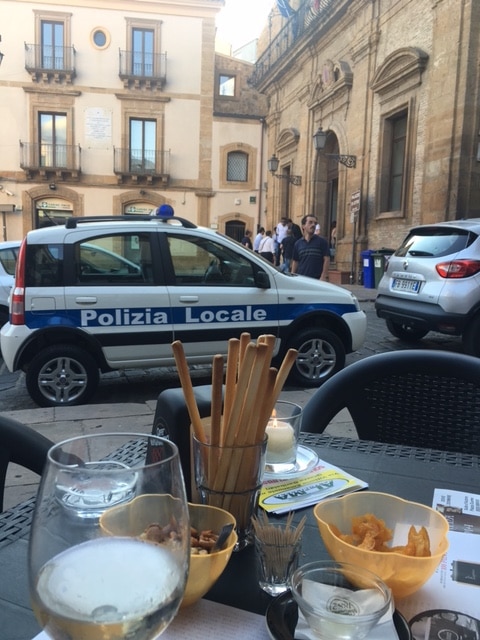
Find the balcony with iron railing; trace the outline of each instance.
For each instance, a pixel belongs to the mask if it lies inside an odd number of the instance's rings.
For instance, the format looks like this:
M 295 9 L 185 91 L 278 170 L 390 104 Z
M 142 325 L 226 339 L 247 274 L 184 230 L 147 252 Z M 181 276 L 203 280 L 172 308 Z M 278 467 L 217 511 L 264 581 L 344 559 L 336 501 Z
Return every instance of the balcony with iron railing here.
M 41 82 L 50 83 L 50 82 L 71 84 L 76 74 L 74 62 L 75 50 L 73 46 L 58 46 L 29 44 L 25 43 L 25 68 L 31 76 L 34 82 Z
M 268 80 L 269 76 L 282 66 L 281 62 L 290 62 L 294 48 L 299 46 L 303 42 L 307 42 L 310 36 L 315 35 L 315 38 L 319 38 L 323 29 L 334 15 L 338 13 L 339 9 L 345 7 L 345 1 L 331 0 L 305 0 L 295 13 L 290 17 L 285 25 L 274 38 L 271 38 L 268 46 L 257 59 L 253 73 L 249 79 L 249 83 L 257 89 L 261 88 L 263 83 Z
M 169 176 L 169 172 L 170 150 L 165 150 L 153 151 L 130 149 L 114 148 L 114 172 L 118 177 L 119 181 L 124 182 L 129 179 L 132 183 L 164 184 L 168 182 Z
M 77 178 L 81 171 L 81 150 L 80 145 L 48 144 L 40 143 L 30 143 L 20 141 L 20 166 L 28 175 L 28 177 L 41 177 L 48 178 L 55 177 L 63 179 L 68 178 Z
M 119 75 L 123 82 L 125 88 L 156 89 L 163 89 L 166 82 L 167 72 L 167 53 L 150 54 L 119 50 Z

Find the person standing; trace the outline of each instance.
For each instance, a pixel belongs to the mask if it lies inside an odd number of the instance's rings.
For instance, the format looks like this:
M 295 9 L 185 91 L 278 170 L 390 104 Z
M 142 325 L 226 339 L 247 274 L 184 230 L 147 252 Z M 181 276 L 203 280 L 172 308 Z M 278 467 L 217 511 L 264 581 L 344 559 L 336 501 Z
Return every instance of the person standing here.
M 265 234 L 265 231 L 264 227 L 260 227 L 256 236 L 253 243 L 253 250 L 258 253 L 259 251 L 260 242 L 261 242 Z
M 292 234 L 296 240 L 300 239 L 302 236 L 302 232 L 299 225 L 295 223 L 290 219 L 288 219 L 288 224 L 292 231 Z
M 259 246 L 259 254 L 273 264 L 274 264 L 274 245 L 272 237 L 272 232 L 269 230 L 267 230 L 264 237 L 262 239 Z
M 293 250 L 293 254 L 291 266 L 291 272 L 317 279 L 323 280 L 327 280 L 330 257 L 328 240 L 314 233 L 317 223 L 317 219 L 311 215 L 307 215 L 302 218 L 302 223 L 303 237 L 296 241 Z
M 282 272 L 289 272 L 293 255 L 293 250 L 296 240 L 294 236 L 291 228 L 289 227 L 287 231 L 287 235 L 283 239 L 281 243 L 281 253 L 283 260 L 280 268 Z
M 275 263 L 278 267 L 280 264 L 280 248 L 282 242 L 286 236 L 288 228 L 288 220 L 286 217 L 282 217 L 280 221 L 277 225 L 275 229 L 275 236 L 276 244 L 274 241 L 275 249 Z
M 334 260 L 335 262 L 336 250 L 336 244 L 337 234 L 336 225 L 336 221 L 333 221 L 332 224 L 330 236 L 330 256 L 333 262 Z
M 250 229 L 245 231 L 245 236 L 242 238 L 241 243 L 243 245 L 247 248 L 251 250 L 253 249 L 253 245 L 251 239 L 251 233 Z

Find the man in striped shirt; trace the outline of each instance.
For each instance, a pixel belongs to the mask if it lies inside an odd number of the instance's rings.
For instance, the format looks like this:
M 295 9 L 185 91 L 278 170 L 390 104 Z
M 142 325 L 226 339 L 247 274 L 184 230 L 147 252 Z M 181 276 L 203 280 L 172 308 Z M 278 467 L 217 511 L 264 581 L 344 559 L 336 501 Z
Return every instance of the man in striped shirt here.
M 296 241 L 293 250 L 293 255 L 291 265 L 291 272 L 321 280 L 328 280 L 328 273 L 330 258 L 329 245 L 326 239 L 319 235 L 315 234 L 315 228 L 317 224 L 317 219 L 311 215 L 307 215 L 302 218 L 301 222 L 303 233 L 303 237 Z

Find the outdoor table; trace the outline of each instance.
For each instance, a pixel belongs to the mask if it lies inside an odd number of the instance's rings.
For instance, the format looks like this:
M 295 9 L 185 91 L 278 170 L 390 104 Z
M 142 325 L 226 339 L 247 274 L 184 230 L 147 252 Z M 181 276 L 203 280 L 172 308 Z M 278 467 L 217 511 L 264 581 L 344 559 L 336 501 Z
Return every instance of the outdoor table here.
M 423 449 L 305 433 L 301 433 L 300 443 L 315 450 L 322 459 L 337 466 L 367 482 L 371 490 L 381 491 L 431 506 L 434 490 L 438 487 L 479 494 L 479 483 L 480 457 L 428 449 Z M 33 498 L 0 514 L 0 623 L 1 635 L 9 640 L 30 640 L 41 630 L 30 609 L 27 576 L 27 555 L 29 528 L 35 502 Z M 271 598 L 258 587 L 256 574 L 254 548 L 250 547 L 238 553 L 234 553 L 224 573 L 206 597 L 211 600 L 256 613 L 264 614 Z M 312 507 L 295 512 L 295 521 L 307 514 L 307 522 L 303 538 L 301 564 L 317 559 L 328 559 L 313 516 Z M 280 523 L 286 516 L 276 516 Z

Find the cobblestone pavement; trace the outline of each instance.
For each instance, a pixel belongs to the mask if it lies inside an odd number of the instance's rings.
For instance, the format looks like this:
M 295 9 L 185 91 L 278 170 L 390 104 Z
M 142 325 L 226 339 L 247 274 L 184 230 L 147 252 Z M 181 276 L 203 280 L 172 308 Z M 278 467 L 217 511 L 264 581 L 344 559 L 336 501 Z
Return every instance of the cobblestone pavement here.
M 151 432 L 157 397 L 163 389 L 179 385 L 174 368 L 152 369 L 148 370 L 136 369 L 110 373 L 103 376 L 98 391 L 90 404 L 77 407 L 38 408 L 26 392 L 23 374 L 9 374 L 0 358 L 0 412 L 31 426 L 55 442 L 78 435 L 101 431 L 128 431 Z M 384 321 L 376 317 L 374 305 L 376 291 L 353 285 L 347 287 L 355 292 L 368 319 L 368 326 L 366 339 L 361 349 L 347 357 L 347 366 L 355 361 L 378 353 L 409 348 L 389 334 Z M 6 482 L 5 507 L 16 504 L 32 495 L 38 483 L 38 476 L 14 465 L 10 465 Z M 431 333 L 418 345 L 422 348 L 462 351 L 461 339 Z M 356 437 L 356 433 L 347 410 L 339 414 L 328 428 L 328 432 L 343 436 Z M 282 398 L 304 405 L 315 390 L 286 386 L 281 394 Z M 210 371 L 196 368 L 191 374 L 195 384 L 207 384 L 210 380 Z
M 161 390 L 178 385 L 175 369 L 171 368 L 139 369 L 130 369 L 108 373 L 102 376 L 99 388 L 92 401 L 93 404 L 137 402 L 146 402 L 156 399 Z M 356 285 L 345 287 L 354 291 L 360 301 L 361 307 L 367 314 L 368 326 L 366 339 L 361 349 L 347 356 L 347 365 L 360 359 L 378 353 L 409 348 L 391 335 L 386 328 L 385 322 L 377 317 L 374 309 L 375 289 L 369 289 Z M 23 373 L 9 373 L 0 358 L 0 408 L 2 412 L 22 411 L 38 408 L 26 392 Z M 462 351 L 461 339 L 431 333 L 418 346 L 422 348 Z M 192 376 L 198 384 L 207 383 L 209 379 L 209 371 L 203 368 L 192 370 Z

